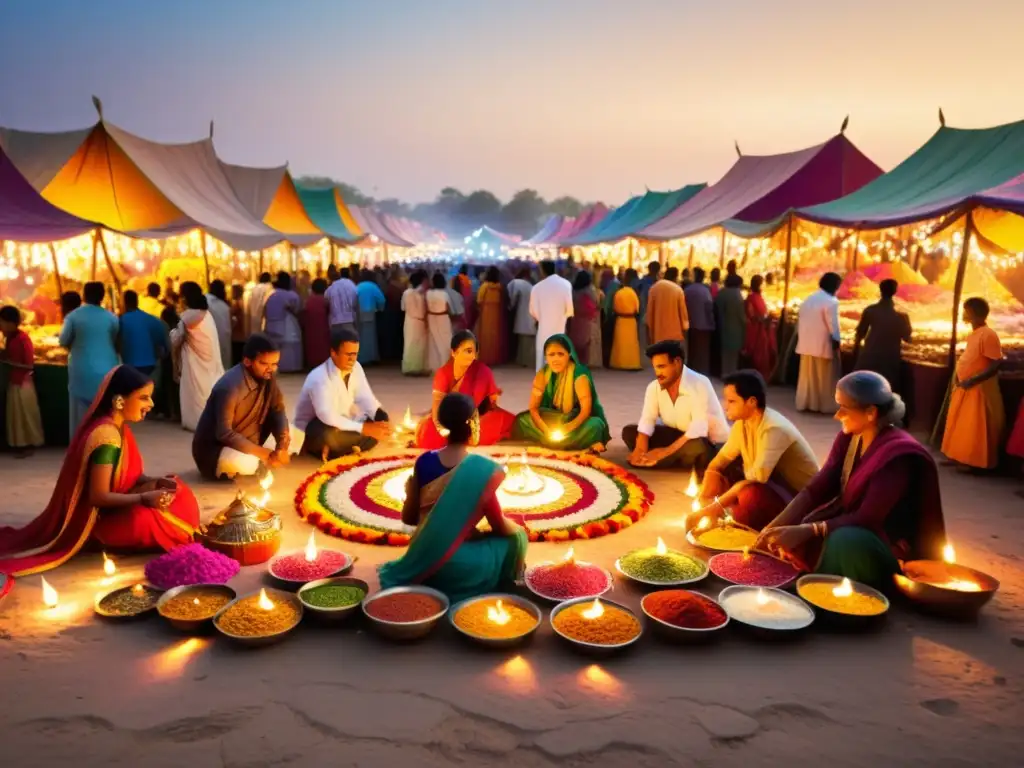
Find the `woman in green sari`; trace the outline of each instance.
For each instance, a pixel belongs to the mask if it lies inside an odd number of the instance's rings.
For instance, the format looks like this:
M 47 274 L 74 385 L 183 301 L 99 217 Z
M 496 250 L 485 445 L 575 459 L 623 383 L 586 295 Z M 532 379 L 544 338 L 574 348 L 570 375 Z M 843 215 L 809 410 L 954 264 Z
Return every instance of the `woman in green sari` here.
M 468 453 L 467 447 L 477 429 L 474 400 L 460 392 L 445 395 L 438 408 L 437 419 L 448 432 L 448 445 L 440 450 L 425 452 L 417 458 L 406 488 L 406 497 L 402 513 L 403 523 L 417 528 L 403 557 L 380 566 L 378 570 L 381 589 L 412 584 L 431 586 L 446 594 L 453 603 L 470 597 L 511 587 L 522 573 L 528 540 L 525 530 L 502 514 L 496 493 L 505 476 L 501 466 L 487 457 Z M 487 533 L 480 532 L 477 527 L 485 517 L 490 529 Z
M 517 415 L 512 438 L 543 444 L 547 447 L 568 450 L 587 450 L 597 453 L 603 452 L 611 436 L 603 409 L 598 399 L 591 371 L 578 359 L 574 346 L 566 334 L 557 334 L 547 339 L 544 346 L 545 366 L 537 374 L 533 383 L 529 409 Z

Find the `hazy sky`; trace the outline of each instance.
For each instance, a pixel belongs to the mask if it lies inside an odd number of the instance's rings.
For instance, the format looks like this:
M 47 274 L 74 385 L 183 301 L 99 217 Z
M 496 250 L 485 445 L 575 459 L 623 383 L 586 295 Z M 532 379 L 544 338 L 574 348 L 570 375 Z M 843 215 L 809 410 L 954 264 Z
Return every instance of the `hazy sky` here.
M 951 126 L 977 127 L 1024 118 L 1021 47 L 1024 0 L 470 0 L 1 0 L 0 5 L 0 124 L 36 130 L 65 130 L 94 122 L 91 93 L 103 98 L 106 118 L 133 132 L 162 141 L 184 141 L 204 136 L 212 117 L 218 154 L 230 162 L 253 165 L 290 164 L 293 172 L 332 175 L 379 197 L 396 196 L 413 202 L 432 198 L 442 186 L 491 189 L 502 197 L 529 186 L 548 197 L 566 194 L 618 204 L 632 193 L 718 179 L 735 159 L 734 140 L 750 155 L 798 149 L 828 139 L 850 113 L 849 137 L 886 169 L 924 142 L 937 127 L 937 108 L 941 105 Z

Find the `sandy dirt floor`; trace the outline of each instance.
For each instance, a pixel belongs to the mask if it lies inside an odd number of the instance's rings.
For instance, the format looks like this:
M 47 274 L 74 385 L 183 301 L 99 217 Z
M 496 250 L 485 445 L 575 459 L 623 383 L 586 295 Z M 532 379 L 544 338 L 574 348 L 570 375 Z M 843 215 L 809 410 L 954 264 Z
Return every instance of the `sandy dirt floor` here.
M 1003 587 L 976 624 L 953 624 L 895 609 L 882 632 L 864 636 L 815 631 L 797 644 L 769 645 L 732 632 L 718 645 L 705 648 L 669 647 L 648 636 L 629 655 L 597 663 L 571 654 L 544 625 L 528 649 L 497 655 L 468 648 L 445 626 L 420 645 L 387 646 L 357 626 L 331 630 L 305 624 L 287 643 L 254 652 L 209 639 L 181 639 L 156 620 L 115 627 L 93 618 L 90 605 L 99 587 L 100 554 L 85 554 L 47 576 L 62 595 L 62 606 L 46 614 L 37 577 L 18 584 L 0 608 L 0 766 L 252 768 L 278 766 L 657 766 L 674 765 L 993 766 L 1021 765 L 1024 677 L 1024 507 L 1011 480 L 968 477 L 943 468 L 942 488 L 950 534 L 961 561 L 995 575 Z M 622 533 L 578 544 L 579 556 L 610 567 L 618 555 L 661 537 L 684 549 L 678 522 L 688 508 L 684 475 L 644 471 L 657 500 L 649 517 Z M 181 473 L 200 499 L 205 521 L 230 500 L 232 486 L 200 482 L 191 464 L 189 434 L 159 422 L 135 429 L 150 474 Z M 0 457 L 0 524 L 24 524 L 44 506 L 63 455 L 48 450 L 24 461 Z M 615 435 L 636 417 L 649 374 L 599 371 L 595 377 Z M 429 407 L 430 380 L 402 378 L 393 367 L 368 374 L 382 402 L 393 415 Z M 310 532 L 291 508 L 292 490 L 316 465 L 300 459 L 275 475 L 274 499 L 285 521 L 285 548 L 300 547 Z M 832 419 L 792 415 L 793 390 L 775 390 L 770 403 L 794 418 L 823 460 L 837 427 Z M 397 555 L 397 549 L 333 542 L 360 558 L 353 574 L 375 583 L 374 565 Z M 509 410 L 526 407 L 529 373 L 503 368 L 497 373 Z M 262 567 L 244 569 L 232 584 L 243 593 L 261 584 Z M 566 545 L 532 544 L 529 557 L 534 562 L 560 556 Z M 139 578 L 145 557 L 121 559 L 124 576 Z M 641 593 L 619 584 L 614 596 L 636 606 Z M 287 398 L 293 403 L 302 378 L 282 377 Z M 617 438 L 606 457 L 623 462 L 626 449 Z

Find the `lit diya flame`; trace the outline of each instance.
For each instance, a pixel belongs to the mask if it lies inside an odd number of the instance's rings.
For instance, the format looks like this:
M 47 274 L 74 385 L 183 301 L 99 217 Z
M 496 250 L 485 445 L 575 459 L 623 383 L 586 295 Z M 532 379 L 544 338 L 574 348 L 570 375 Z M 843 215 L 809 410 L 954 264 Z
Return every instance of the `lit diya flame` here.
M 696 498 L 699 490 L 695 470 L 691 470 L 691 473 L 686 491 L 686 495 L 692 498 Z
M 571 564 L 575 562 L 574 553 L 574 549 L 571 545 L 563 558 L 563 562 Z
M 411 412 L 411 407 L 407 406 L 403 417 L 402 426 L 407 429 L 411 430 L 415 428 L 416 424 L 412 417 Z
M 743 561 L 748 561 L 751 557 L 750 553 L 749 546 L 744 546 L 742 550 L 742 557 Z
M 117 569 L 116 564 L 103 552 L 103 571 L 106 577 L 111 577 L 116 574 Z
M 487 613 L 488 620 L 499 625 L 505 625 L 512 619 L 511 615 L 504 607 L 501 599 L 497 599 L 496 606 L 488 606 Z
M 600 618 L 605 612 L 603 605 L 597 597 L 589 608 L 581 612 L 581 615 L 588 620 L 594 620 Z
M 657 555 L 667 555 L 668 550 L 662 538 L 658 537 L 657 539 L 656 552 Z
M 315 532 L 311 532 L 305 548 L 304 554 L 306 562 L 310 562 L 311 563 L 316 561 L 318 556 L 318 551 L 315 542 Z
M 701 508 L 701 505 L 698 499 L 695 498 L 691 503 L 691 512 L 699 512 Z
M 42 598 L 44 605 L 48 608 L 53 608 L 57 606 L 59 602 L 59 595 L 56 589 L 51 586 L 44 577 L 41 576 Z
M 835 597 L 840 598 L 848 597 L 852 595 L 854 591 L 850 580 L 844 577 L 839 586 L 833 588 L 832 592 Z
M 767 594 L 763 588 L 759 589 L 756 597 L 756 601 L 759 606 L 765 606 L 769 603 L 771 599 L 769 595 Z
M 275 607 L 274 602 L 267 596 L 265 588 L 261 588 L 258 603 L 259 608 L 265 611 L 272 611 Z
M 698 521 L 698 523 L 696 527 L 698 531 L 702 531 L 708 529 L 711 522 L 709 517 L 705 516 Z
M 193 600 L 193 604 L 197 606 L 201 603 L 200 602 L 199 598 L 194 598 Z
M 257 503 L 257 506 L 262 507 L 266 506 L 270 499 L 270 488 L 273 484 L 274 481 L 272 472 L 268 470 L 265 476 L 259 480 L 259 484 L 264 492 L 261 498 Z
M 561 442 L 565 437 L 564 433 L 560 430 L 554 430 L 550 435 L 550 439 L 554 442 Z
M 144 595 L 145 591 L 145 587 L 140 583 L 136 583 L 131 589 L 132 594 L 136 596 L 140 596 Z
M 946 563 L 951 564 L 955 564 L 956 560 L 955 550 L 952 544 L 948 543 L 943 547 L 943 558 Z

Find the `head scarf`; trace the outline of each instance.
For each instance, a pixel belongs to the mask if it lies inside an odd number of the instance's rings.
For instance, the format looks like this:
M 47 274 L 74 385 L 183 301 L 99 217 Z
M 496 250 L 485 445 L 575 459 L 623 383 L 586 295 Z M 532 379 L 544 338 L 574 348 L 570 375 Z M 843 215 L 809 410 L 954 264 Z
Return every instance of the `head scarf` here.
M 591 414 L 606 422 L 603 409 L 599 401 L 591 372 L 579 359 L 573 343 L 566 334 L 555 334 L 547 339 L 544 345 L 544 352 L 552 344 L 557 344 L 562 347 L 569 353 L 570 361 L 562 373 L 556 375 L 546 363 L 544 368 L 545 386 L 544 400 L 550 402 L 541 405 L 547 405 L 566 414 L 578 409 L 578 405 L 575 392 L 575 380 L 582 377 L 586 378 L 591 392 L 592 407 Z

